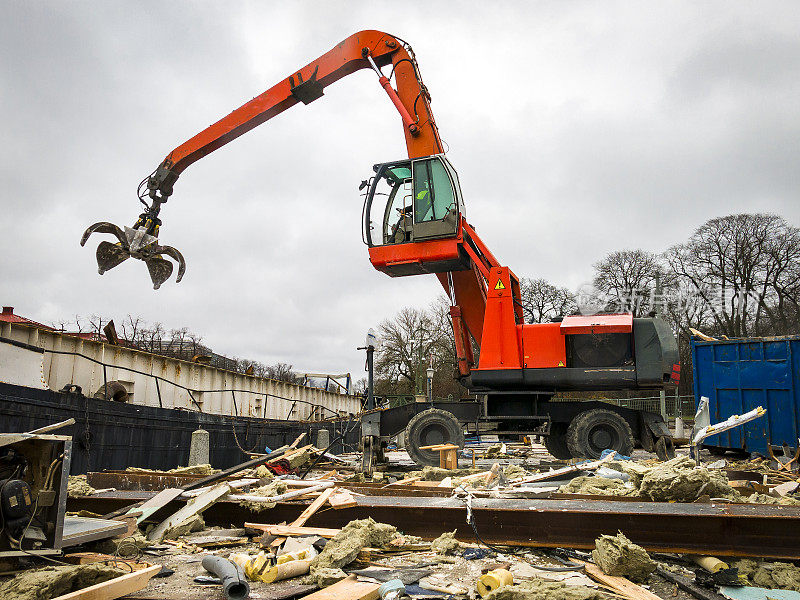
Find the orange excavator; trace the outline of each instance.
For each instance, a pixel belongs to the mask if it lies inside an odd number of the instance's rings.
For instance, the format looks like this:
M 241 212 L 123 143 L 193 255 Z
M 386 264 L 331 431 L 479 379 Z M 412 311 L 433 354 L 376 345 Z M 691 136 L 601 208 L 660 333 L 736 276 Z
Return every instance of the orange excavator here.
M 517 275 L 497 260 L 467 220 L 458 175 L 445 153 L 430 106 L 431 98 L 411 47 L 399 37 L 378 31 L 360 31 L 171 151 L 156 169 L 139 184 L 138 196 L 145 208 L 133 227 L 120 228 L 108 222 L 95 223 L 83 233 L 82 246 L 93 232 L 113 234 L 118 242 L 101 242 L 95 254 L 101 275 L 132 256 L 145 262 L 156 290 L 171 276 L 174 266 L 165 256 L 178 263 L 177 282 L 185 275 L 185 261 L 179 250 L 159 244 L 160 212 L 181 173 L 191 164 L 298 103 L 308 104 L 322 97 L 327 86 L 360 69 L 371 69 L 400 116 L 409 157 L 372 166 L 375 173 L 360 185 L 364 198 L 363 235 L 373 267 L 393 277 L 435 273 L 448 296 L 457 358 L 457 378 L 483 400 L 412 405 L 381 414 L 365 429 L 379 451 L 381 443 L 405 429 L 408 452 L 420 464 L 438 464 L 438 453 L 424 447 L 449 441 L 464 446 L 464 429 L 502 434 L 535 434 L 545 436 L 546 446 L 558 459 L 576 456 L 598 457 L 608 447 L 627 455 L 636 443 L 665 457 L 671 453 L 671 439 L 661 415 L 593 402 L 552 402 L 554 392 L 572 390 L 656 390 L 675 384 L 679 372 L 677 343 L 669 327 L 659 318 L 633 318 L 631 314 L 565 316 L 552 323 L 525 324 Z

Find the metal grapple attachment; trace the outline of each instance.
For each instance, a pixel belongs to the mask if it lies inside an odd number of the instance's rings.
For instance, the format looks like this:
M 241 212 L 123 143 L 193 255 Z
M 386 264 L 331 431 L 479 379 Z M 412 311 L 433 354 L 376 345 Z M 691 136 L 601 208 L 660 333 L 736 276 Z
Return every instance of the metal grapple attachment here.
M 180 282 L 185 272 L 185 261 L 181 253 L 173 247 L 160 245 L 156 236 L 147 233 L 148 229 L 157 233 L 158 226 L 153 227 L 152 223 L 140 224 L 141 220 L 135 228 L 125 227 L 124 231 L 114 224 L 107 222 L 97 222 L 86 229 L 82 236 L 80 243 L 83 247 L 90 236 L 93 232 L 112 234 L 118 239 L 117 244 L 102 240 L 97 248 L 96 255 L 99 274 L 103 274 L 131 257 L 145 261 L 155 290 L 171 276 L 173 269 L 173 264 L 162 256 L 171 257 L 178 265 L 178 271 L 175 283 Z

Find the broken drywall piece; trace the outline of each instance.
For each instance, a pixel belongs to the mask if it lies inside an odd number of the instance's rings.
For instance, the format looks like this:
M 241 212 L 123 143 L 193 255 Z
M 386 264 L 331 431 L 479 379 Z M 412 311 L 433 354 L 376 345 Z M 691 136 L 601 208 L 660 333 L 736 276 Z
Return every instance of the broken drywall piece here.
M 644 549 L 631 541 L 620 531 L 617 536 L 603 535 L 595 541 L 596 547 L 592 554 L 593 561 L 608 575 L 623 577 L 637 583 L 644 582 L 655 571 L 657 566 Z

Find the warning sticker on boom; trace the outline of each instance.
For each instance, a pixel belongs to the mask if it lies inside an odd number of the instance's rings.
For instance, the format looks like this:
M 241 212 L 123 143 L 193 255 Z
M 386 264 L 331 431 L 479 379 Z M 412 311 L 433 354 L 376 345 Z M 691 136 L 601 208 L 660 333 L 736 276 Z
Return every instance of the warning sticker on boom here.
M 498 280 L 494 288 L 496 290 L 501 290 L 505 289 L 505 287 L 501 279 L 498 279 Z

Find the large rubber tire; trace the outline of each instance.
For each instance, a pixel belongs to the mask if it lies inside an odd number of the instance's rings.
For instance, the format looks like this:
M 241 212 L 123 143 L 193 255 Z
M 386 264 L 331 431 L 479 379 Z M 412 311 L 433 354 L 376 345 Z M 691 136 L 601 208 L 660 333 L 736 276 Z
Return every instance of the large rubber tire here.
M 101 399 L 112 400 L 120 402 L 125 402 L 129 400 L 127 391 L 124 385 L 117 381 L 108 381 L 106 385 L 101 386 L 94 395 L 94 398 Z
M 601 409 L 595 409 L 580 413 L 573 420 L 567 429 L 567 445 L 573 457 L 599 458 L 603 450 L 608 449 L 615 450 L 619 454 L 630 456 L 634 447 L 634 439 L 631 427 L 623 417 L 613 411 Z
M 552 423 L 550 430 L 550 435 L 544 437 L 544 445 L 547 450 L 554 458 L 562 460 L 569 460 L 572 456 L 566 443 L 567 425 L 563 423 Z
M 447 411 L 431 408 L 417 414 L 409 420 L 405 430 L 407 452 L 414 462 L 422 466 L 439 466 L 439 452 L 431 450 L 420 450 L 420 447 L 448 443 L 456 445 L 460 448 L 464 448 L 465 442 L 463 428 L 454 415 Z

